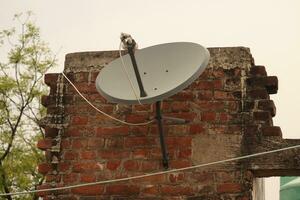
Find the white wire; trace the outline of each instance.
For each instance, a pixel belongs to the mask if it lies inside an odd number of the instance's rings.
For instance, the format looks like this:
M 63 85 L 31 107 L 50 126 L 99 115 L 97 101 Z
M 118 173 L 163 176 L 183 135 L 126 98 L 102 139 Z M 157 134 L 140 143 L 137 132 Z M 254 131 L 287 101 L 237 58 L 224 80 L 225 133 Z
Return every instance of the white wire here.
M 119 47 L 119 54 L 122 64 L 122 68 L 125 73 L 130 84 L 132 90 L 134 94 L 136 99 L 140 105 L 142 105 L 140 101 L 140 99 L 137 94 L 132 82 L 129 76 L 129 74 L 126 68 L 125 62 L 124 62 L 121 51 L 122 42 L 121 40 Z
M 165 174 L 170 173 L 178 172 L 181 171 L 194 169 L 204 167 L 218 164 L 222 164 L 228 162 L 236 161 L 255 157 L 273 153 L 284 151 L 292 149 L 299 148 L 300 144 L 292 146 L 263 152 L 247 155 L 228 159 L 217 161 L 201 164 L 188 167 L 181 168 L 164 171 L 141 175 L 130 177 L 116 179 L 101 181 L 89 183 L 80 184 L 68 186 L 53 188 L 44 189 L 27 191 L 10 193 L 1 193 L 0 196 L 15 195 L 21 195 L 40 192 L 46 192 L 62 190 L 76 188 L 80 187 L 97 185 L 104 184 L 126 181 L 137 179 L 144 178 L 152 176 Z
M 124 121 L 123 121 L 112 116 L 102 111 L 95 106 L 82 94 L 72 82 L 64 73 L 63 71 L 62 74 L 66 79 L 72 86 L 81 97 L 93 108 L 100 113 L 111 119 L 124 124 L 132 126 L 138 126 L 150 124 L 153 122 L 154 122 L 154 120 L 146 121 L 148 122 L 138 123 L 131 123 Z

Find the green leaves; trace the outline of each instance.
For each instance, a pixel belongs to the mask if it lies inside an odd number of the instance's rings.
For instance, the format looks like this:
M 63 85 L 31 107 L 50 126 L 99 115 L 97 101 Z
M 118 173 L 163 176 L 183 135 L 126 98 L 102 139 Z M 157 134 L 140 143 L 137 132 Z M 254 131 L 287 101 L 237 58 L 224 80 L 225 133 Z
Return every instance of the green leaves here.
M 11 47 L 8 52 L 6 61 L 0 61 L 0 192 L 3 193 L 8 190 L 10 192 L 20 191 L 32 189 L 41 184 L 43 179 L 42 175 L 38 174 L 36 166 L 44 159 L 43 153 L 36 147 L 37 140 L 43 137 L 44 133 L 37 123 L 45 113 L 45 108 L 41 107 L 40 96 L 47 92 L 47 87 L 42 84 L 42 77 L 47 70 L 55 65 L 55 57 L 50 50 L 45 42 L 41 40 L 40 30 L 31 20 L 31 14 L 30 12 L 25 16 L 25 20 L 22 20 L 23 14 L 16 14 L 15 18 L 19 23 L 19 28 L 15 27 L 0 31 L 0 47 Z M 18 199 L 32 199 L 32 195 L 22 196 Z
M 16 83 L 14 79 L 11 77 L 6 76 L 2 76 L 1 78 L 0 76 L 0 92 L 1 94 L 5 93 L 9 93 L 11 91 L 16 87 Z

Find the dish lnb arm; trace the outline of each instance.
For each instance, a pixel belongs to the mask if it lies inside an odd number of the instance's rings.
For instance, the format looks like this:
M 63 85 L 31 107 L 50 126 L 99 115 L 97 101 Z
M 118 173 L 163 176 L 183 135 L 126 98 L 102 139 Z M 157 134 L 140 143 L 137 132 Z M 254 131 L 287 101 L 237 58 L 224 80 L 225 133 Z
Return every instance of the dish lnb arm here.
M 135 53 L 135 49 L 137 49 L 137 45 L 135 41 L 131 36 L 131 35 L 125 33 L 121 33 L 120 39 L 121 39 L 123 46 L 124 49 L 128 50 L 134 70 L 138 84 L 140 92 L 140 97 L 146 97 L 147 95 L 147 94 L 144 89 L 140 74 L 138 68 L 136 61 L 134 51 Z

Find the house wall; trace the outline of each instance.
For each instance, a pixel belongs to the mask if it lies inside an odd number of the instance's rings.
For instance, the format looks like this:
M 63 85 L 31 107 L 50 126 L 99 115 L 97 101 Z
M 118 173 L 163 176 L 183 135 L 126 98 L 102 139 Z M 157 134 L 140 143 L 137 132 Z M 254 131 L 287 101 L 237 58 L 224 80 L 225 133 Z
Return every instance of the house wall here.
M 180 168 L 250 154 L 253 150 L 252 146 L 257 144 L 263 138 L 281 139 L 280 127 L 273 126 L 272 118 L 276 111 L 274 104 L 269 95 L 277 92 L 277 77 L 266 75 L 265 66 L 256 66 L 248 48 L 240 47 L 210 48 L 211 59 L 206 70 L 194 83 L 184 90 L 164 101 L 162 109 L 164 115 L 186 119 L 188 123 L 178 124 L 172 121 L 165 124 L 166 143 L 170 161 L 170 169 Z M 45 129 L 46 137 L 38 142 L 38 147 L 45 151 L 46 161 L 38 166 L 39 172 L 45 175 L 46 181 L 40 188 L 48 188 L 135 176 L 164 170 L 161 161 L 161 155 L 158 131 L 155 123 L 142 126 L 127 126 L 112 120 L 98 113 L 84 101 L 61 74 L 47 74 L 44 81 L 50 88 L 50 93 L 42 98 L 43 105 L 47 107 L 47 115 L 40 123 Z M 121 199 L 171 199 L 205 200 L 225 199 L 248 200 L 252 199 L 253 182 L 255 169 L 265 169 L 251 165 L 251 162 L 242 160 L 173 173 L 169 173 L 136 180 L 43 193 L 38 194 L 45 199 L 72 199 L 76 200 Z M 66 56 L 64 72 L 76 86 L 80 92 L 98 108 L 120 119 L 133 123 L 138 123 L 150 120 L 154 115 L 154 106 L 149 104 L 128 106 L 109 103 L 96 91 L 95 80 L 100 70 L 113 60 L 118 57 L 118 51 L 107 51 L 105 52 L 91 52 L 73 53 Z

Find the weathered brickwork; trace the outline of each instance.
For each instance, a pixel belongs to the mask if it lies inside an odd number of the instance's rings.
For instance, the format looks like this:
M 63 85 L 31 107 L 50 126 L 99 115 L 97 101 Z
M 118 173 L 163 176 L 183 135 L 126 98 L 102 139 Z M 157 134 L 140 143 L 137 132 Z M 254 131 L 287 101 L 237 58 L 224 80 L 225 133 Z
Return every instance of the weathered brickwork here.
M 185 167 L 283 147 L 294 144 L 300 143 L 298 140 L 283 140 L 280 128 L 273 125 L 272 118 L 276 113 L 276 109 L 269 95 L 278 92 L 278 81 L 276 76 L 268 76 L 264 67 L 255 65 L 249 49 L 241 47 L 234 48 L 210 48 L 211 57 L 209 65 L 202 75 L 190 87 L 163 101 L 163 115 L 186 119 L 188 123 L 180 124 L 165 121 L 166 142 L 170 160 L 170 169 Z M 38 166 L 40 173 L 46 175 L 46 181 L 42 188 L 49 188 L 134 176 L 163 170 L 158 132 L 155 123 L 143 126 L 127 126 L 114 121 L 98 113 L 85 102 L 61 74 L 46 74 L 45 83 L 50 86 L 50 94 L 42 98 L 43 105 L 47 107 L 47 115 L 41 122 L 46 131 L 46 138 L 38 142 L 38 147 L 45 151 L 46 161 Z M 129 199 L 158 200 L 168 199 L 209 200 L 225 199 L 248 200 L 252 199 L 253 178 L 276 175 L 298 175 L 300 171 L 300 160 L 299 151 L 293 150 L 277 154 L 235 162 L 230 162 L 187 171 L 154 176 L 141 179 L 102 185 L 89 186 L 54 192 L 39 193 L 44 199 L 105 200 Z M 140 105 L 128 106 L 109 103 L 96 91 L 95 80 L 100 70 L 119 55 L 115 50 L 107 52 L 90 52 L 67 54 L 65 64 L 65 73 L 82 93 L 88 99 L 101 110 L 120 119 L 134 123 L 138 123 L 153 119 L 154 113 L 154 105 Z

